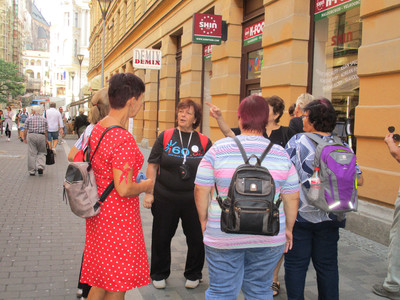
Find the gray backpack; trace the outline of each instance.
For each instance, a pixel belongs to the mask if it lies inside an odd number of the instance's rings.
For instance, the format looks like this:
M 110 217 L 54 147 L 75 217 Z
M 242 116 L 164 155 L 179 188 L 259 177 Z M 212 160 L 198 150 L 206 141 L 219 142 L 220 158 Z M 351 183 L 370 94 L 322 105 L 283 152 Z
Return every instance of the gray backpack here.
M 332 142 L 328 142 L 324 140 L 316 134 L 312 133 L 303 133 L 315 143 L 316 147 L 313 168 L 319 168 L 320 185 L 318 188 L 318 193 L 313 193 L 312 188 L 308 189 L 301 185 L 308 199 L 310 204 L 326 212 L 335 214 L 342 218 L 344 212 L 356 211 L 358 202 L 357 183 L 357 173 L 356 168 L 357 162 L 356 155 L 347 147 L 343 144 L 339 137 L 335 136 L 331 137 Z
M 112 180 L 99 199 L 98 192 L 94 172 L 91 166 L 91 162 L 105 134 L 110 130 L 114 128 L 123 128 L 119 126 L 110 126 L 102 134 L 92 156 L 90 158 L 90 136 L 89 138 L 85 162 L 71 162 L 67 169 L 64 181 L 63 199 L 68 201 L 72 212 L 76 215 L 83 218 L 89 218 L 97 215 L 100 211 L 100 206 L 114 188 L 114 181 Z

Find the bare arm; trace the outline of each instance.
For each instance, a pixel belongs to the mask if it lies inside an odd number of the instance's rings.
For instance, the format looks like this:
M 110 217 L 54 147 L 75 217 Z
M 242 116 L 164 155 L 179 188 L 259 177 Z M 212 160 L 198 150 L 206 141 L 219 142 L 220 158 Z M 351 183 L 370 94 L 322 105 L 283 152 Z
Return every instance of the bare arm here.
M 212 189 L 212 187 L 211 186 L 207 186 L 195 185 L 195 188 L 194 193 L 196 206 L 202 230 L 203 235 L 206 228 L 209 198 L 210 193 Z
M 234 137 L 235 135 L 233 132 L 224 120 L 222 114 L 220 110 L 217 106 L 211 104 L 211 103 L 208 102 L 204 103 L 210 107 L 210 116 L 211 116 L 216 119 L 217 122 L 219 127 L 223 134 L 227 137 Z
M 389 133 L 385 138 L 384 140 L 387 145 L 388 148 L 391 155 L 400 163 L 400 149 L 393 139 L 393 133 Z
M 133 197 L 138 195 L 143 192 L 147 192 L 152 190 L 153 184 L 151 179 L 142 180 L 140 183 L 136 183 L 133 179 L 133 168 L 128 169 L 130 165 L 126 164 L 124 170 L 113 168 L 113 176 L 115 188 L 118 194 L 122 197 Z
M 151 180 L 152 180 L 152 184 L 153 183 L 150 189 L 146 192 L 145 197 L 143 202 L 143 206 L 146 208 L 151 208 L 154 201 L 154 197 L 153 193 L 154 189 L 154 186 L 156 179 L 157 172 L 159 168 L 159 164 L 149 163 L 146 172 L 146 177 Z
M 298 211 L 299 201 L 299 192 L 295 193 L 287 194 L 281 194 L 281 195 L 283 202 L 286 221 L 286 240 L 285 254 L 288 250 L 292 249 L 293 243 L 293 235 L 292 233 L 293 229 L 296 219 Z
M 70 152 L 68 154 L 68 161 L 72 162 L 75 156 L 79 151 L 79 149 L 74 146 L 70 149 Z

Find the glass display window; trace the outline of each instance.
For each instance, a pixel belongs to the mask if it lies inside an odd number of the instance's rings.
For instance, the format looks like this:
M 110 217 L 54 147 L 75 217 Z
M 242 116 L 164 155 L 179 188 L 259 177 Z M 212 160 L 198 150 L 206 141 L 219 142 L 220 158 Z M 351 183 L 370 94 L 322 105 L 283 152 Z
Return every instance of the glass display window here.
M 329 16 L 321 18 L 315 18 L 314 55 L 312 92 L 314 96 L 319 97 L 323 96 L 331 100 L 338 114 L 338 121 L 346 121 L 351 115 L 350 111 L 358 105 L 359 87 L 359 77 L 357 76 L 358 56 L 358 49 L 361 44 L 362 28 L 362 24 L 360 20 L 360 5 L 353 1 L 348 1 L 349 4 L 354 3 L 353 8 L 346 10 L 341 10 L 336 7 L 331 7 L 332 12 L 338 11 L 338 13 L 330 13 Z M 316 0 L 316 4 L 321 1 Z

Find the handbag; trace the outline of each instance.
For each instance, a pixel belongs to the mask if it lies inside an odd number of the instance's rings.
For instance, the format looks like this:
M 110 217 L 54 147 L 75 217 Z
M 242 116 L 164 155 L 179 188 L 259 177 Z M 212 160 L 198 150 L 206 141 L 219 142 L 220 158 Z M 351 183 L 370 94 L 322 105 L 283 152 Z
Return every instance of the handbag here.
M 53 165 L 55 162 L 55 158 L 53 150 L 51 150 L 48 146 L 47 144 L 46 162 L 46 165 Z
M 90 157 L 91 150 L 90 149 L 90 136 L 89 138 L 86 156 L 86 161 L 76 162 L 71 162 L 67 169 L 64 181 L 63 199 L 68 200 L 72 212 L 76 215 L 83 218 L 89 218 L 95 216 L 100 213 L 100 207 L 114 188 L 114 180 L 112 180 L 103 192 L 99 198 L 98 194 L 97 185 L 94 173 L 91 164 L 93 158 L 98 149 L 103 138 L 107 132 L 114 128 L 123 128 L 119 126 L 110 126 L 103 132 L 93 153 Z

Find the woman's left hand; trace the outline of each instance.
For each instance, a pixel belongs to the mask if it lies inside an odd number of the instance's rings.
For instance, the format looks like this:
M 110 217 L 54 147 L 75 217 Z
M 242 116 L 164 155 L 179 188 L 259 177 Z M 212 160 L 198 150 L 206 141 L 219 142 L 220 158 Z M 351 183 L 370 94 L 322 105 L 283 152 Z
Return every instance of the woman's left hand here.
M 144 198 L 143 205 L 146 208 L 150 209 L 152 206 L 153 201 L 154 203 L 154 198 L 153 194 L 146 193 Z

